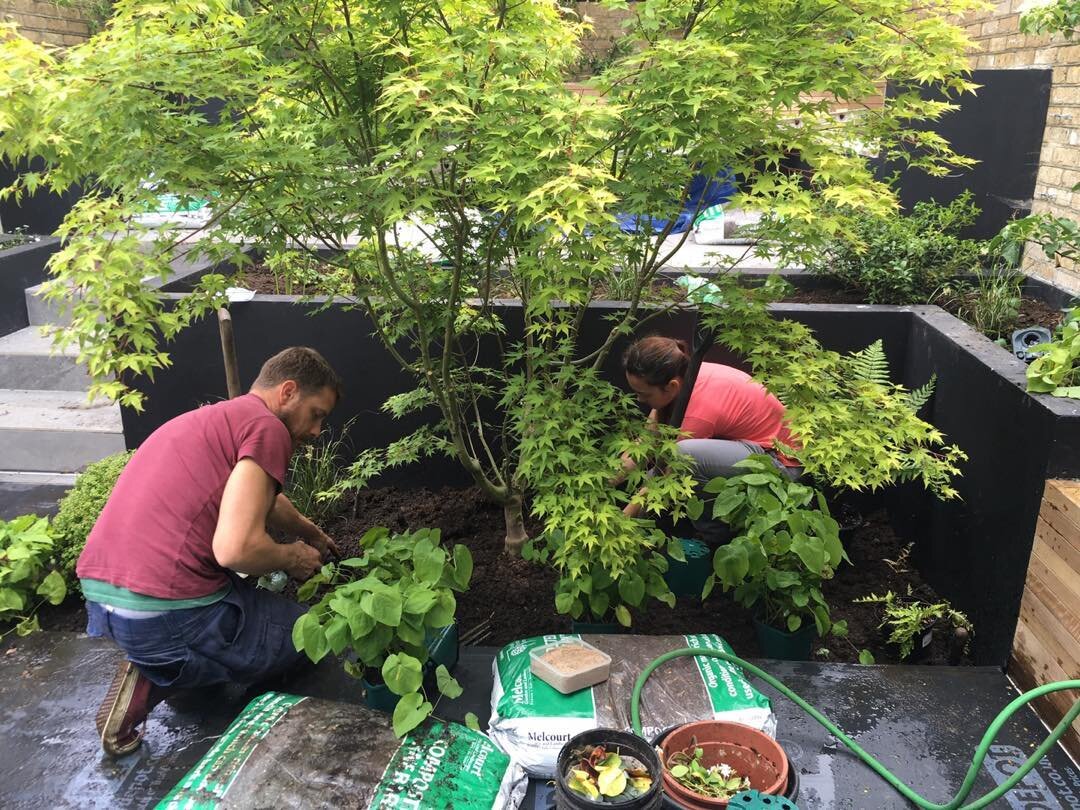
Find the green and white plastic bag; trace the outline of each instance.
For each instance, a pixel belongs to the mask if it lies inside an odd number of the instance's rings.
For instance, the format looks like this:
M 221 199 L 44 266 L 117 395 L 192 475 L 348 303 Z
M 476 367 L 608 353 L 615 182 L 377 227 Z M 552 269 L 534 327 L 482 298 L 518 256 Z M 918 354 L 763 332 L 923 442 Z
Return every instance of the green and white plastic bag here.
M 681 636 L 594 635 L 557 635 L 522 639 L 503 648 L 495 659 L 491 717 L 488 734 L 499 746 L 533 776 L 552 779 L 559 750 L 575 734 L 598 727 L 630 730 L 630 698 L 637 677 L 652 660 L 672 650 L 688 647 L 732 652 L 720 636 L 704 634 Z M 777 725 L 768 699 L 750 685 L 740 668 L 719 659 L 687 656 L 670 661 L 649 678 L 642 693 L 641 712 L 643 731 L 647 739 L 672 726 L 698 720 L 719 719 L 743 723 L 774 736 Z M 581 638 L 612 657 L 609 680 L 565 696 L 533 675 L 530 670 L 530 650 L 552 641 Z
M 528 786 L 525 772 L 484 735 L 460 725 L 429 719 L 401 740 L 394 737 L 389 715 L 361 706 L 271 692 L 252 701 L 205 756 L 158 805 L 158 810 L 277 807 L 436 810 L 516 810 Z

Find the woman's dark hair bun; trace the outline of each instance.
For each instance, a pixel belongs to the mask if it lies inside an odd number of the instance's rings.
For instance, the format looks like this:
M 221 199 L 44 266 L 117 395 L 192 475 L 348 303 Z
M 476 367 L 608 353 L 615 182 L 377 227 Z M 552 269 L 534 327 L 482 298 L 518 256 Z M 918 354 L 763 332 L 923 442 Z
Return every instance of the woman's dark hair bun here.
M 670 380 L 683 377 L 688 369 L 691 354 L 688 343 L 684 340 L 663 336 L 653 335 L 638 340 L 631 344 L 623 354 L 623 367 L 626 372 L 643 379 L 650 385 L 661 386 L 667 384 Z

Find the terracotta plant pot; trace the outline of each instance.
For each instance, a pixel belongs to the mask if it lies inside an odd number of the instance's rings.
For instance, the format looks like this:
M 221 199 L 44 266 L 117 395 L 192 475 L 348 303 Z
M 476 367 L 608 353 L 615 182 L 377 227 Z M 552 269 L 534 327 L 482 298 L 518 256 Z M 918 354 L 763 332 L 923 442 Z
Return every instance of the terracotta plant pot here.
M 670 756 L 693 745 L 703 750 L 702 765 L 707 768 L 724 762 L 750 780 L 750 788 L 769 795 L 780 795 L 787 784 L 789 762 L 783 750 L 775 740 L 764 733 L 744 724 L 719 721 L 699 721 L 682 726 L 672 731 L 661 743 L 664 789 L 670 799 L 690 810 L 702 810 L 728 807 L 728 800 L 711 798 L 694 792 L 678 783 L 669 773 L 666 764 Z

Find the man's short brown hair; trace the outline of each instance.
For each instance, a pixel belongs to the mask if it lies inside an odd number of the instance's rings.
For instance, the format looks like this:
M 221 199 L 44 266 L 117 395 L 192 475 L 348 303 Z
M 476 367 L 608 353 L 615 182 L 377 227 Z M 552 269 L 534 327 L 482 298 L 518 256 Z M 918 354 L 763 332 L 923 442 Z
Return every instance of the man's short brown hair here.
M 288 380 L 296 382 L 302 393 L 307 395 L 316 393 L 326 386 L 334 392 L 337 399 L 341 398 L 341 379 L 321 354 L 312 348 L 299 346 L 288 348 L 274 355 L 264 363 L 252 387 L 257 388 L 272 388 Z

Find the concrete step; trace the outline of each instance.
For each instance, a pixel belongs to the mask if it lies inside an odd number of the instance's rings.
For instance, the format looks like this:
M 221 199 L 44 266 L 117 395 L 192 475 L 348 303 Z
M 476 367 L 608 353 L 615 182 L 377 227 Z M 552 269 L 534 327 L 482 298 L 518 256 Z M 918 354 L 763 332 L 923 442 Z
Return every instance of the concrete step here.
M 119 405 L 102 400 L 88 402 L 85 392 L 0 389 L 0 471 L 34 471 L 56 473 L 72 473 L 101 458 L 125 449 Z
M 77 351 L 73 345 L 55 353 L 51 338 L 41 334 L 40 326 L 31 326 L 0 337 L 0 386 L 7 389 L 74 391 L 87 391 L 91 381 L 86 369 L 76 362 Z

